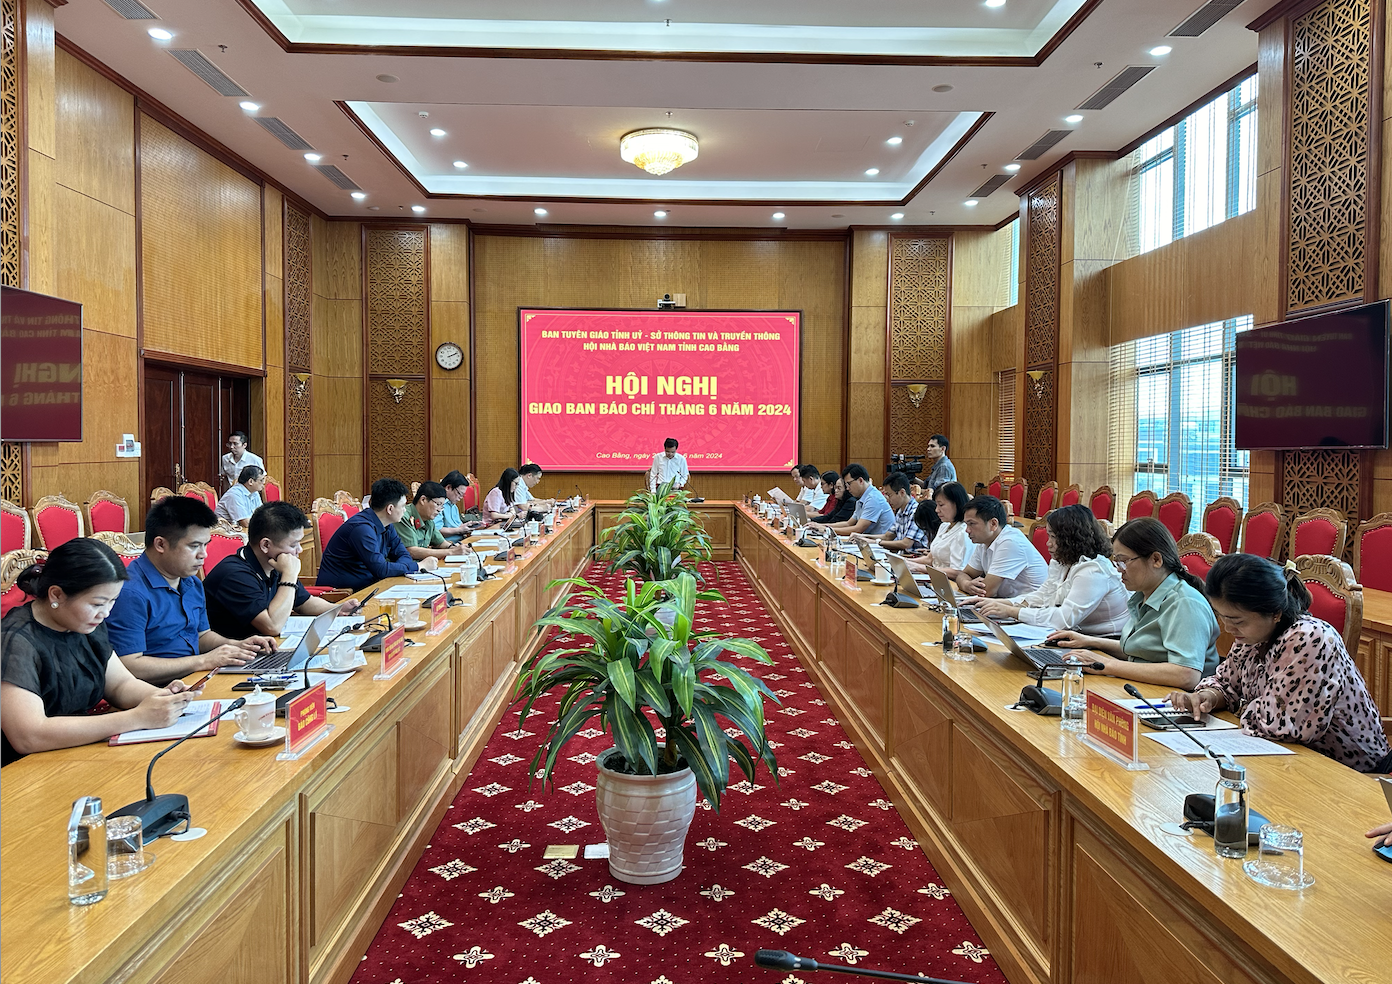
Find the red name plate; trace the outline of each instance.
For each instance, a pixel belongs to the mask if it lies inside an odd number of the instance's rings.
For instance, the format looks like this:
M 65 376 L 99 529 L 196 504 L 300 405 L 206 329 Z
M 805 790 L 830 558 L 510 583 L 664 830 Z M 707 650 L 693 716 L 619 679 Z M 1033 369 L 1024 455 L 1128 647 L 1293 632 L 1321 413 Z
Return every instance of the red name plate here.
M 448 600 L 443 592 L 433 598 L 431 606 L 432 620 L 430 633 L 435 634 L 443 630 L 448 622 Z
M 1086 696 L 1086 735 L 1097 743 L 1132 761 L 1138 760 L 1138 743 L 1139 731 L 1136 713 L 1131 709 L 1090 690 Z
M 327 724 L 327 684 L 321 683 L 303 692 L 289 703 L 287 710 L 287 732 L 288 748 L 291 753 L 297 753 L 307 746 Z
M 395 672 L 402 660 L 405 647 L 405 626 L 399 626 L 382 639 L 382 675 L 388 676 Z
M 844 578 L 849 586 L 855 586 L 857 578 L 857 565 L 854 557 L 847 556 L 845 559 Z

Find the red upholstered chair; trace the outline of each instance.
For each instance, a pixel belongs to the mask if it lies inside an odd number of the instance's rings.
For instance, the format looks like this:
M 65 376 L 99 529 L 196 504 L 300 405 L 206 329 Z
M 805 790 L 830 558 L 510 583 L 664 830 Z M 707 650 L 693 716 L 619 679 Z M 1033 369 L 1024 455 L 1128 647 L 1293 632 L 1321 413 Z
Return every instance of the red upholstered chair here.
M 333 501 L 340 509 L 344 513 L 345 517 L 350 518 L 360 512 L 362 508 L 360 501 L 345 490 L 340 490 L 335 492 Z
M 1126 521 L 1138 518 L 1156 516 L 1157 498 L 1154 492 L 1149 490 L 1143 490 L 1132 496 L 1128 503 L 1125 516 Z
M 1215 537 L 1223 551 L 1228 553 L 1236 551 L 1244 514 L 1240 503 L 1232 497 L 1220 497 L 1205 507 L 1202 525 L 1203 531 Z
M 106 490 L 98 490 L 83 504 L 89 533 L 106 532 L 126 533 L 129 529 L 129 510 L 126 500 Z
M 1363 614 L 1363 586 L 1357 582 L 1350 567 L 1335 557 L 1324 555 L 1305 555 L 1297 558 L 1295 563 L 1301 577 L 1312 596 L 1310 613 L 1334 626 L 1341 634 L 1350 655 L 1357 655 Z
M 321 497 L 314 500 L 312 511 L 313 515 L 316 556 L 322 561 L 325 549 L 338 529 L 348 519 L 343 511 L 331 500 Z
M 1062 507 L 1077 504 L 1081 501 L 1081 488 L 1076 484 L 1069 484 L 1062 492 L 1059 498 L 1059 506 Z
M 1003 495 L 1005 483 L 1002 474 L 998 474 L 990 479 L 986 486 L 986 494 L 1003 500 Z
M 1058 484 L 1055 480 L 1044 484 L 1039 490 L 1035 510 L 1035 517 L 1041 519 L 1055 507 L 1055 503 L 1058 496 Z
M 1155 515 L 1177 540 L 1187 533 L 1192 517 L 1192 504 L 1188 496 L 1181 492 L 1172 492 L 1157 502 Z
M 46 558 L 49 554 L 43 550 L 21 549 L 4 553 L 0 558 L 0 618 L 14 608 L 26 602 L 31 598 L 16 585 L 17 576 L 26 568 L 37 560 Z
M 1047 523 L 1041 520 L 1034 525 L 1029 534 L 1029 538 L 1046 563 L 1050 562 L 1051 555 L 1047 545 L 1048 534 Z
M 225 558 L 234 554 L 247 542 L 245 533 L 236 527 L 221 522 L 213 528 L 201 576 L 205 577 Z
M 263 494 L 265 502 L 278 501 L 282 499 L 281 485 L 279 480 L 267 475 L 264 483 Z
M 1392 513 L 1385 512 L 1376 515 L 1358 526 L 1353 547 L 1353 569 L 1358 580 L 1367 588 L 1392 592 Z
M 60 494 L 45 496 L 39 499 L 32 509 L 32 513 L 39 546 L 50 551 L 68 540 L 85 535 L 81 511 L 78 505 L 69 501 Z
M 461 512 L 466 512 L 479 508 L 479 501 L 478 486 L 472 482 L 465 490 L 460 506 Z
M 1184 535 L 1176 542 L 1180 559 L 1185 568 L 1201 580 L 1206 581 L 1209 572 L 1223 552 L 1217 538 L 1207 532 L 1197 532 Z
M 174 491 L 166 487 L 156 487 L 151 490 L 149 504 L 152 506 L 160 501 L 174 495 Z
M 90 538 L 104 543 L 112 548 L 118 555 L 127 567 L 143 553 L 142 547 L 134 543 L 124 532 L 100 531 L 91 534 Z
M 1011 481 L 1006 490 L 1006 496 L 1014 516 L 1022 516 L 1025 503 L 1027 498 L 1028 482 L 1022 478 L 1016 478 Z
M 218 498 L 216 491 L 206 483 L 201 482 L 185 483 L 179 486 L 178 490 L 179 494 L 202 499 L 210 508 L 215 509 L 217 504 Z
M 1298 558 L 1303 555 L 1328 555 L 1336 557 L 1342 556 L 1347 536 L 1347 520 L 1342 514 L 1332 509 L 1320 507 L 1309 511 L 1297 517 L 1292 521 L 1290 533 L 1289 557 Z
M 7 500 L 0 499 L 0 552 L 7 553 L 17 550 L 28 550 L 31 546 L 31 536 L 30 517 L 23 508 Z
M 1109 485 L 1104 485 L 1093 491 L 1089 499 L 1089 507 L 1097 519 L 1112 522 L 1114 518 L 1115 496 L 1114 490 Z
M 1287 517 L 1283 506 L 1274 502 L 1263 502 L 1252 508 L 1243 522 L 1240 552 L 1258 555 L 1274 561 L 1278 560 L 1286 542 Z

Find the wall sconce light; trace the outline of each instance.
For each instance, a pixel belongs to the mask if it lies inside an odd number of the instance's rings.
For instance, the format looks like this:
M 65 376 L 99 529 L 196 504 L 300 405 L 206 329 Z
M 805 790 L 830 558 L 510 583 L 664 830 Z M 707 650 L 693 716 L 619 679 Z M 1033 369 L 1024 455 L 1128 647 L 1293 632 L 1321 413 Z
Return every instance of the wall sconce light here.
M 310 373 L 294 373 L 291 375 L 292 385 L 292 396 L 297 399 L 301 399 L 307 394 L 310 377 Z
M 927 393 L 928 387 L 923 384 L 911 384 L 906 387 L 911 406 L 916 409 L 920 407 Z
M 403 400 L 408 381 L 401 379 L 386 379 L 385 382 L 390 392 L 395 403 L 400 404 Z
M 1044 386 L 1043 382 L 1044 378 L 1047 374 L 1047 370 L 1030 370 L 1026 374 L 1031 383 L 1034 397 L 1037 399 L 1042 399 L 1044 395 Z

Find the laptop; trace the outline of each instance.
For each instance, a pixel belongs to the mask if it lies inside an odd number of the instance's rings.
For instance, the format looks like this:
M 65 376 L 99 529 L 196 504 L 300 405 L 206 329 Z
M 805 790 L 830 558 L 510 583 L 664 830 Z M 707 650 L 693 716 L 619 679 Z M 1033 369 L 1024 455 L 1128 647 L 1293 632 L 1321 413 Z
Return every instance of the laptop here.
M 926 600 L 918 578 L 928 581 L 928 575 L 920 575 L 914 574 L 903 557 L 892 554 L 887 554 L 888 563 L 896 581 L 896 589 L 900 593 L 919 600 Z
M 939 600 L 957 608 L 959 621 L 970 624 L 979 624 L 982 620 L 976 613 L 965 607 L 961 607 L 958 594 L 952 583 L 942 571 L 930 566 L 927 571 L 930 583 Z
M 299 644 L 291 651 L 279 650 L 265 654 L 242 666 L 224 666 L 219 669 L 219 673 L 245 673 L 252 674 L 271 673 L 300 668 L 316 652 L 331 633 L 334 620 L 344 605 L 339 604 L 316 616 L 301 637 Z
M 1066 657 L 1071 650 L 1035 646 L 1023 647 L 996 622 L 985 616 L 979 616 L 979 621 L 990 628 L 997 638 L 1010 653 L 1030 666 L 1036 671 L 1043 669 L 1062 668 L 1066 663 Z
M 798 525 L 803 526 L 807 525 L 809 521 L 805 504 L 800 502 L 791 502 L 784 505 L 788 514 Z

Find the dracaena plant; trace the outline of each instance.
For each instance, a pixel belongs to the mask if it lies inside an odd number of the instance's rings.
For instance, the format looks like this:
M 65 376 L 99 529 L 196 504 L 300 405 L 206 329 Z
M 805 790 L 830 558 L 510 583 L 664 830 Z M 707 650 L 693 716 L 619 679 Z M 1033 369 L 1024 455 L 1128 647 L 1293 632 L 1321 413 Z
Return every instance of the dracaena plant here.
M 767 664 L 773 662 L 764 649 L 752 640 L 724 638 L 713 631 L 692 628 L 696 600 L 725 601 L 717 590 L 698 591 L 694 577 L 686 571 L 669 581 L 649 581 L 639 588 L 632 578 L 626 580 L 623 598 L 616 602 L 582 577 L 552 582 L 571 588 L 567 597 L 537 621 L 538 626 L 555 628 L 574 638 L 574 646 L 537 653 L 523 665 L 514 696 L 524 723 L 538 697 L 561 689 L 559 710 L 531 764 L 529 773 L 550 784 L 556 761 L 567 743 L 593 720 L 610 735 L 632 774 L 659 775 L 690 766 L 700 790 L 717 811 L 731 777 L 731 760 L 752 783 L 758 761 L 764 762 L 777 782 L 777 764 L 765 733 L 764 700 L 778 700 L 761 680 L 721 657 L 729 653 Z M 670 622 L 657 617 L 662 608 L 671 612 Z M 723 728 L 730 724 L 741 733 L 732 737 Z M 653 721 L 665 731 L 659 741 Z
M 629 570 L 644 581 L 664 581 L 673 579 L 684 570 L 690 571 L 699 579 L 700 575 L 695 572 L 696 564 L 711 558 L 710 539 L 699 517 L 688 508 L 690 493 L 667 482 L 658 487 L 656 491 L 640 491 L 630 497 L 613 525 L 602 531 L 593 550 L 594 558 L 605 564 L 609 571 Z

